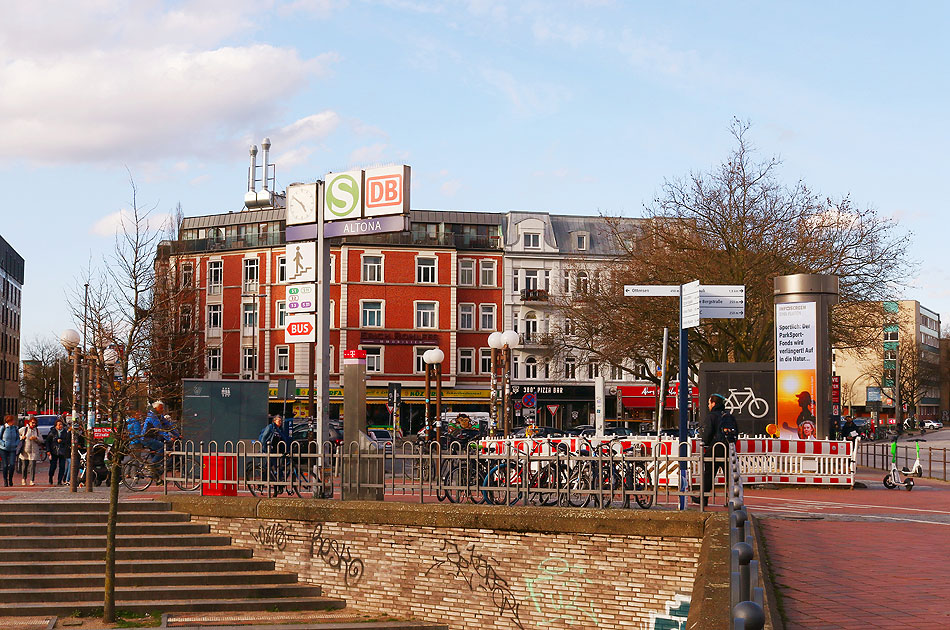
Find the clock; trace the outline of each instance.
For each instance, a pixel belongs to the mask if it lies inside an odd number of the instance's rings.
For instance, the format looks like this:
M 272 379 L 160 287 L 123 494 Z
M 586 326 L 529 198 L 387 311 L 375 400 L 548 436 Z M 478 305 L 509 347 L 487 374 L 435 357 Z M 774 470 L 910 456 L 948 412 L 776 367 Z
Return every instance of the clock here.
M 293 225 L 311 223 L 317 222 L 316 193 L 316 184 L 311 184 L 292 185 L 288 188 L 287 195 L 287 210 L 286 221 L 287 225 Z

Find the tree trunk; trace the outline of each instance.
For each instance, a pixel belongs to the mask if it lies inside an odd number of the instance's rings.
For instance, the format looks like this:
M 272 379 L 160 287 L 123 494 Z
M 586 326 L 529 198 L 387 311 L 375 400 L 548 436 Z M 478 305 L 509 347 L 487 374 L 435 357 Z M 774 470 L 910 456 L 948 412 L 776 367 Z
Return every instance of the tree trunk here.
M 118 453 L 114 453 L 110 465 L 110 494 L 106 541 L 103 622 L 115 623 L 115 545 L 120 476 L 120 459 Z

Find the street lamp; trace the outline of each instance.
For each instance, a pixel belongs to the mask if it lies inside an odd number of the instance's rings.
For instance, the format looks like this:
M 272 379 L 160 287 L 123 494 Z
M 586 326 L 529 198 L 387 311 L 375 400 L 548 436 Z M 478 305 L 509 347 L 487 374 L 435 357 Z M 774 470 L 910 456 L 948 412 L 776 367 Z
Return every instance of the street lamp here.
M 489 335 L 488 342 L 492 350 L 492 410 L 493 414 L 497 403 L 496 385 L 495 380 L 497 372 L 497 363 L 501 363 L 502 379 L 502 402 L 503 414 L 502 418 L 503 430 L 503 435 L 507 436 L 510 432 L 509 404 L 511 385 L 511 350 L 519 345 L 520 337 L 518 333 L 512 330 L 507 330 L 503 332 L 495 332 Z M 497 421 L 493 420 L 490 426 L 493 433 Z
M 497 406 L 498 402 L 497 387 L 497 374 L 498 352 L 504 345 L 503 336 L 502 332 L 494 331 L 488 337 L 488 344 L 491 349 L 491 368 L 490 383 L 491 399 L 489 413 L 489 436 L 494 438 L 497 427 Z
M 444 352 L 438 348 L 434 348 L 426 351 L 423 355 L 423 359 L 426 365 L 425 404 L 426 435 L 429 439 L 431 387 L 430 384 L 434 377 L 436 389 L 436 417 L 435 421 L 436 437 L 438 443 L 440 439 L 441 417 L 441 364 L 444 359 Z
M 80 335 L 76 330 L 68 329 L 61 334 L 60 340 L 67 353 L 72 356 L 74 373 L 71 429 L 70 492 L 77 492 L 78 481 L 79 456 L 76 435 L 77 416 L 78 412 L 77 405 L 80 393 L 80 352 L 78 348 L 80 341 Z

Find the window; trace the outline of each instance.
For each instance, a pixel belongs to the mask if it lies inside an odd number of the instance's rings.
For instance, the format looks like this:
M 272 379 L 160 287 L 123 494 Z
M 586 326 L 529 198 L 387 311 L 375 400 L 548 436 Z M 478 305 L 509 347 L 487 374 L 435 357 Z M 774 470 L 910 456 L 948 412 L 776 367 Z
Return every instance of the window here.
M 519 291 L 519 270 L 515 269 L 512 273 L 512 291 L 516 293 Z
M 475 326 L 474 320 L 475 314 L 475 304 L 459 304 L 459 321 L 458 326 L 460 330 L 474 330 Z
M 276 346 L 276 371 L 282 373 L 289 372 L 289 359 L 290 357 L 289 346 Z
M 415 328 L 437 328 L 437 302 L 417 302 L 416 307 Z
M 286 283 L 286 256 L 279 256 L 277 260 L 277 282 Z
M 182 268 L 182 275 L 181 282 L 183 287 L 189 287 L 193 286 L 194 282 L 194 268 L 192 263 L 183 263 Z
M 192 307 L 189 305 L 182 305 L 180 308 L 180 312 L 179 321 L 180 331 L 190 331 L 192 327 Z
M 576 325 L 573 319 L 567 318 L 564 322 L 563 330 L 566 335 L 576 335 Z
M 495 304 L 481 304 L 479 308 L 480 314 L 480 329 L 486 331 L 493 331 L 496 329 L 495 318 Z
M 885 350 L 884 355 L 884 360 L 896 360 L 897 358 L 897 354 L 896 350 Z
M 414 372 L 420 374 L 425 374 L 426 364 L 423 358 L 424 353 L 433 348 L 428 346 L 422 347 L 417 345 L 414 349 Z
M 276 305 L 277 309 L 277 327 L 281 329 L 285 328 L 286 324 L 286 318 L 287 312 L 286 305 L 286 301 L 277 301 Z
M 213 333 L 220 334 L 220 330 L 222 326 L 222 304 L 212 304 L 208 306 L 207 327 Z
M 459 349 L 459 363 L 458 372 L 464 374 L 474 374 L 475 356 L 475 352 L 473 348 Z
M 207 351 L 207 366 L 208 372 L 221 372 L 221 348 L 209 348 Z
M 576 360 L 572 357 L 565 358 L 564 373 L 565 379 L 571 380 L 576 379 Z
M 480 348 L 480 373 L 485 374 L 490 374 L 492 369 L 491 354 L 491 348 Z
M 491 287 L 496 286 L 496 265 L 494 260 L 482 260 L 480 263 L 480 286 Z
M 898 341 L 898 331 L 896 328 L 893 330 L 886 330 L 884 334 L 884 341 Z
M 566 295 L 570 294 L 570 275 L 569 271 L 562 271 L 562 293 Z
M 623 371 L 621 367 L 616 365 L 611 365 L 611 380 L 622 380 L 623 376 Z
M 361 327 L 379 328 L 383 326 L 383 303 L 380 301 L 361 301 Z
M 582 294 L 589 293 L 589 277 L 587 272 L 582 271 L 577 273 L 577 291 Z
M 365 254 L 362 259 L 362 280 L 365 282 L 383 282 L 383 257 L 376 255 L 370 256 Z
M 209 294 L 220 294 L 221 292 L 223 280 L 223 262 L 219 260 L 215 261 L 209 261 L 208 266 L 208 290 Z
M 576 234 L 576 249 L 580 251 L 587 249 L 587 234 Z
M 245 372 L 252 372 L 256 371 L 256 348 L 252 347 L 244 347 L 242 350 L 242 370 Z
M 416 265 L 416 283 L 431 283 L 433 284 L 437 282 L 436 258 L 417 258 Z
M 538 287 L 538 270 L 525 270 L 525 277 L 524 288 L 527 290 L 536 290 Z
M 382 349 L 379 347 L 361 347 L 366 353 L 366 373 L 382 373 L 383 369 L 382 364 Z
M 473 286 L 475 283 L 475 260 L 459 260 L 459 267 L 458 284 L 462 286 Z
M 245 303 L 243 306 L 243 311 L 242 324 L 245 329 L 256 329 L 257 325 L 257 303 Z
M 600 376 L 600 368 L 599 364 L 595 363 L 588 363 L 587 368 L 587 378 L 592 379 L 596 378 Z
M 524 249 L 540 249 L 540 233 L 524 233 L 523 237 L 524 239 Z
M 524 361 L 525 367 L 525 374 L 524 378 L 529 379 L 537 379 L 537 360 L 533 357 L 529 357 Z
M 243 286 L 245 291 L 256 291 L 258 286 L 259 272 L 259 262 L 257 258 L 252 258 L 243 260 Z
M 335 264 L 336 256 L 331 254 L 330 259 L 329 279 L 330 283 L 336 283 L 335 268 Z

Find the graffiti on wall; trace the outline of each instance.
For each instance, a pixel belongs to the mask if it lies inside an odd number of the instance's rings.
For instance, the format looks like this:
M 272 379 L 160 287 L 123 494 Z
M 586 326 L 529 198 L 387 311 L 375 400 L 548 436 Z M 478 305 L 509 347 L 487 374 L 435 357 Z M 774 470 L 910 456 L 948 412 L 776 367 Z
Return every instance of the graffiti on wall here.
M 260 524 L 256 532 L 252 531 L 251 535 L 258 543 L 266 547 L 270 547 L 282 551 L 285 549 L 287 542 L 287 533 L 282 523 L 273 523 L 269 525 Z
M 547 626 L 554 627 L 578 625 L 584 627 L 596 627 L 600 620 L 592 609 L 592 602 L 585 599 L 584 586 L 594 583 L 588 578 L 584 577 L 584 569 L 573 566 L 565 559 L 556 557 L 548 557 L 538 565 L 538 575 L 534 578 L 527 578 L 526 582 L 529 598 L 538 614 L 543 617 Z
M 441 554 L 435 556 L 435 561 L 424 574 L 425 575 L 440 567 L 444 567 L 453 577 L 461 578 L 472 592 L 483 591 L 488 594 L 494 607 L 500 616 L 511 614 L 514 625 L 523 630 L 524 627 L 520 618 L 520 604 L 505 579 L 500 576 L 496 568 L 496 563 L 490 558 L 476 553 L 474 543 L 470 543 L 462 550 L 457 543 L 442 540 Z
M 353 557 L 348 543 L 323 535 L 323 524 L 318 524 L 310 537 L 310 552 L 312 557 L 318 557 L 329 567 L 337 571 L 342 571 L 345 585 L 350 586 L 358 584 L 364 573 L 364 564 L 362 559 Z
M 654 613 L 651 617 L 650 622 L 648 626 L 649 630 L 685 630 L 690 606 L 689 598 L 683 595 L 678 595 L 666 603 L 665 612 L 661 613 Z

